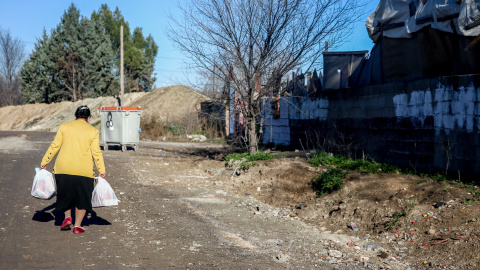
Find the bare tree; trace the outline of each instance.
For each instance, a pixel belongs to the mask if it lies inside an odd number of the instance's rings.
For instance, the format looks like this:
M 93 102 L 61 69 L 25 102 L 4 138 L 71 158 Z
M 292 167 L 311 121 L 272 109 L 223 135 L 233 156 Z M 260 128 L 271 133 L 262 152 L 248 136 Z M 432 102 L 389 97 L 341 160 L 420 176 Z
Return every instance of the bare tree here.
M 23 103 L 23 99 L 21 95 L 21 86 L 19 79 L 20 74 L 19 72 L 25 58 L 25 46 L 19 38 L 15 38 L 11 36 L 10 31 L 0 28 L 0 106 L 15 105 Z
M 335 48 L 347 39 L 352 29 L 352 24 L 364 16 L 359 12 L 364 5 L 356 0 L 192 0 L 180 8 L 183 12 L 183 20 L 171 16 L 172 22 L 168 32 L 170 38 L 191 60 L 196 67 L 214 73 L 234 90 L 235 110 L 239 110 L 245 119 L 248 150 L 252 154 L 257 151 L 258 138 L 256 133 L 257 117 L 261 112 L 261 97 L 266 95 L 279 79 L 293 69 L 300 67 L 308 69 L 313 65 L 318 64 L 323 51 L 323 43 L 328 40 L 330 48 Z

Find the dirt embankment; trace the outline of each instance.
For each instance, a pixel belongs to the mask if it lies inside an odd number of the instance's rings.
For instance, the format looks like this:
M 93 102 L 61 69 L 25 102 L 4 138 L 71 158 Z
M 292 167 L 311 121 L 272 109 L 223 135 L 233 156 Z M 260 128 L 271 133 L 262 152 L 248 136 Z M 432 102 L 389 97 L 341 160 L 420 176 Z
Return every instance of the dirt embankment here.
M 119 106 L 115 97 L 101 97 L 93 99 L 89 99 L 73 102 L 66 101 L 58 103 L 46 104 L 41 103 L 37 104 L 30 104 L 18 106 L 9 106 L 0 108 L 0 130 L 7 131 L 56 131 L 59 125 L 67 121 L 74 120 L 74 113 L 76 108 L 82 104 L 86 104 L 92 110 L 92 117 L 90 123 L 96 123 L 100 118 L 98 107 L 105 106 Z M 151 92 L 131 93 L 125 94 L 122 106 L 129 106 L 142 107 L 143 113 L 142 117 L 147 116 L 153 116 L 164 122 L 167 120 L 174 121 L 184 118 L 189 114 L 194 113 L 200 108 L 200 103 L 208 99 L 207 97 L 186 86 L 179 85 L 167 87 L 159 88 Z
M 273 160 L 259 162 L 259 166 L 250 168 L 248 172 L 235 177 L 222 177 L 226 190 L 240 195 L 248 194 L 260 201 L 281 209 L 279 215 L 301 219 L 325 233 L 353 237 L 349 242 L 340 243 L 341 251 L 345 254 L 344 259 L 358 259 L 362 256 L 366 256 L 378 266 L 384 265 L 386 269 L 458 269 L 478 269 L 479 257 L 478 258 L 479 245 L 476 240 L 480 235 L 479 219 L 480 215 L 480 192 L 477 186 L 467 185 L 455 182 L 436 182 L 420 176 L 399 174 L 367 174 L 350 172 L 344 183 L 342 190 L 317 197 L 311 186 L 312 177 L 326 171 L 327 167 L 312 167 L 302 158 L 293 159 L 282 158 Z M 359 230 L 352 230 L 351 222 L 355 223 Z M 251 211 L 257 211 L 253 206 Z

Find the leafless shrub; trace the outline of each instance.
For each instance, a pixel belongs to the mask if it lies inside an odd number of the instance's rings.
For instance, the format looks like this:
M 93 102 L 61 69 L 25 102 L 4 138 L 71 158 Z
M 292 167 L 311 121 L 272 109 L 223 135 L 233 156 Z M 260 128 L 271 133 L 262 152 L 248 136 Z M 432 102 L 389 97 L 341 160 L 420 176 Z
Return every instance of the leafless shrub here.
M 25 47 L 19 38 L 12 37 L 9 31 L 0 28 L 0 106 L 17 105 L 23 103 L 23 98 L 21 94 L 21 84 L 19 80 L 20 76 L 19 71 L 25 57 Z
M 334 122 L 332 125 L 333 127 L 329 133 L 325 137 L 320 136 L 316 130 L 314 130 L 308 134 L 306 132 L 305 134 L 307 149 L 310 149 L 310 144 L 313 149 L 317 149 L 323 152 L 326 152 L 338 154 L 345 156 L 349 158 L 355 158 L 357 149 L 356 146 L 357 145 L 352 136 L 348 136 L 344 133 L 338 129 L 337 125 Z
M 152 115 L 143 115 L 140 122 L 140 127 L 142 131 L 140 135 L 140 139 L 155 140 L 157 140 L 167 135 L 167 133 L 164 127 L 164 123 L 162 122 L 158 116 Z
M 446 161 L 445 166 L 445 174 L 448 174 L 448 170 L 451 162 L 453 153 L 452 152 L 454 146 L 455 145 L 448 140 L 444 142 L 443 143 L 442 148 L 445 154 Z
M 261 113 L 261 97 L 270 95 L 273 88 L 278 87 L 278 80 L 290 71 L 300 67 L 308 69 L 319 64 L 322 55 L 324 40 L 334 47 L 341 45 L 349 37 L 353 23 L 363 18 L 362 9 L 364 2 L 360 0 L 294 0 L 276 1 L 254 0 L 227 0 L 223 1 L 194 0 L 185 2 L 181 8 L 183 16 L 171 16 L 172 24 L 168 33 L 170 38 L 190 60 L 191 67 L 216 75 L 212 77 L 223 81 L 228 90 L 225 98 L 233 100 L 234 104 L 233 110 L 241 112 L 245 120 L 245 142 L 251 155 L 258 150 L 257 118 Z

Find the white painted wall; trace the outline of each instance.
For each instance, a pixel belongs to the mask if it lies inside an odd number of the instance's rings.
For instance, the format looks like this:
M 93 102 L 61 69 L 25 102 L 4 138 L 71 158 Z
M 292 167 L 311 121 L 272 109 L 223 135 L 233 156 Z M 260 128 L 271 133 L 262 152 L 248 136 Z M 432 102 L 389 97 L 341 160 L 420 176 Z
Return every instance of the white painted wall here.
M 304 119 L 315 119 L 326 120 L 328 115 L 328 108 L 329 104 L 328 99 L 320 99 L 312 100 L 308 98 L 301 99 L 289 97 L 284 97 L 280 99 L 280 119 L 273 119 L 272 117 L 270 104 L 270 100 L 264 100 L 262 108 L 263 108 L 262 119 L 264 120 L 263 127 L 263 144 L 270 143 L 288 145 L 290 144 L 290 130 L 289 119 L 299 120 Z
M 433 91 L 429 89 L 425 91 L 414 91 L 409 94 L 406 93 L 393 96 L 393 102 L 395 106 L 395 113 L 397 117 L 411 117 L 416 118 L 423 123 L 427 116 L 434 116 L 434 123 L 437 134 L 443 129 L 448 135 L 452 129 L 464 129 L 470 133 L 474 131 L 474 124 L 478 125 L 477 130 L 480 130 L 480 96 L 479 91 L 473 85 L 456 90 L 449 86 L 444 86 L 440 84 Z

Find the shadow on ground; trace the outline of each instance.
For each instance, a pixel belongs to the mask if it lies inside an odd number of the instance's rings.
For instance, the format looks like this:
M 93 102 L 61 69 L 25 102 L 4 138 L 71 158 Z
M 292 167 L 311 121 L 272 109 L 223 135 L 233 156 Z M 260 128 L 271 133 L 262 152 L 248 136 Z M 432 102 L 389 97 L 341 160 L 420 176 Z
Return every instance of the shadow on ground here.
M 32 220 L 39 222 L 49 222 L 53 220 L 55 226 L 60 226 L 65 218 L 65 214 L 62 212 L 55 211 L 56 203 L 52 203 L 52 204 L 43 209 L 39 210 L 33 215 Z M 92 210 L 92 212 L 86 214 L 82 222 L 82 226 L 99 225 L 111 225 L 111 222 L 99 216 L 98 216 L 96 212 Z M 72 208 L 72 217 L 75 221 L 75 212 Z M 51 210 L 51 212 L 47 212 Z

